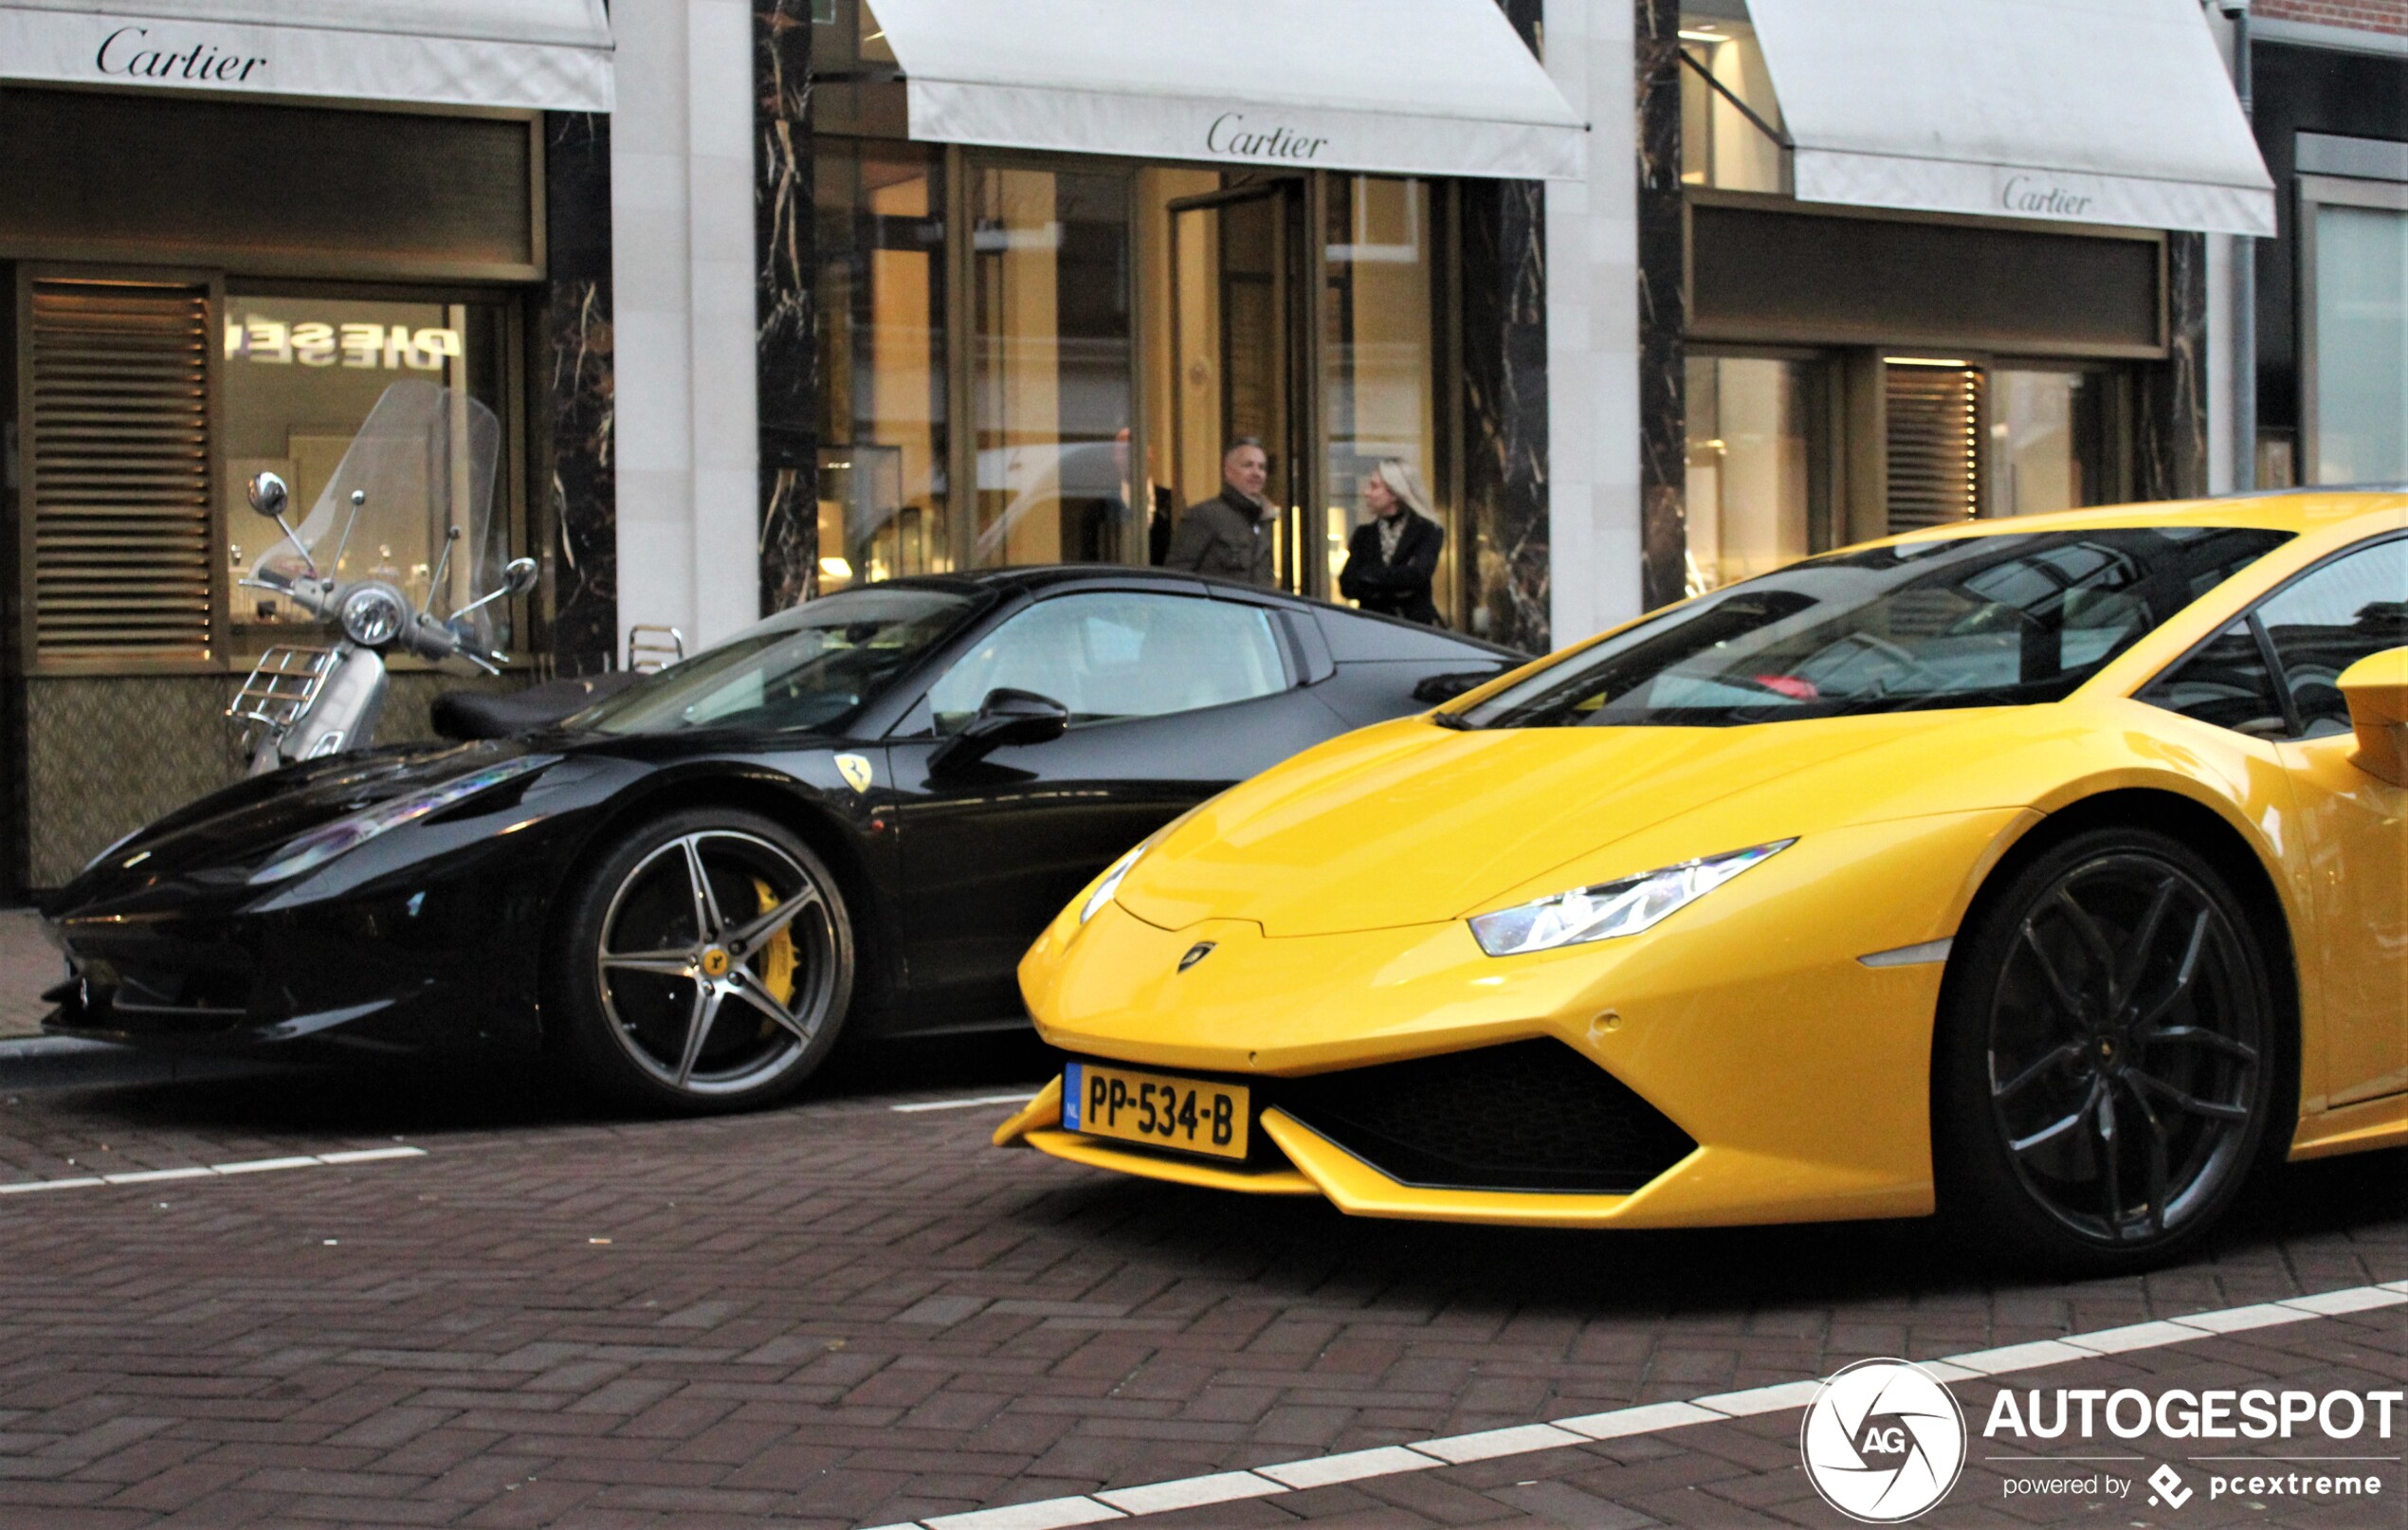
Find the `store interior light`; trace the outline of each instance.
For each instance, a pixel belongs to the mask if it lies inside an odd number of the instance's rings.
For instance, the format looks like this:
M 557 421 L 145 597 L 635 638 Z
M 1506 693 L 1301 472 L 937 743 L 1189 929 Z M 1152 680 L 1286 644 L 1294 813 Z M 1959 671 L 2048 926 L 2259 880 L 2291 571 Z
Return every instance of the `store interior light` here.
M 834 579 L 849 580 L 853 574 L 848 559 L 837 556 L 827 556 L 819 559 L 820 571 L 824 576 Z
M 1693 28 L 1685 28 L 1678 31 L 1677 35 L 1679 39 L 1686 41 L 1719 44 L 1731 41 L 1726 35 L 1706 27 Z
M 1961 358 L 1894 356 L 1884 357 L 1887 364 L 1898 366 L 1917 366 L 1962 369 L 1972 365 L 1968 360 Z

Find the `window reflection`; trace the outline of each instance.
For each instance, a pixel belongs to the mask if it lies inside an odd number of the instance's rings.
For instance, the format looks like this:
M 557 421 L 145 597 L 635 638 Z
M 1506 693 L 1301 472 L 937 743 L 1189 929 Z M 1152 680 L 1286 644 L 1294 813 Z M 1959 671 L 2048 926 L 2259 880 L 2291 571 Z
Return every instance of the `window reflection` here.
M 471 482 L 472 464 L 506 461 L 499 443 L 469 450 L 471 400 L 489 420 L 502 403 L 502 307 L 495 302 L 395 301 L 349 297 L 236 293 L 224 301 L 220 334 L 225 461 L 221 482 L 231 576 L 239 580 L 265 564 L 300 560 L 275 526 L 251 513 L 245 500 L 247 483 L 258 472 L 274 472 L 288 483 L 298 530 L 331 563 L 349 508 L 328 505 L 308 524 L 360 429 L 394 383 L 413 379 L 444 391 L 437 433 L 462 443 L 445 460 L 460 467 L 459 481 L 442 464 L 375 474 L 375 501 L 364 506 L 334 573 L 345 579 L 378 579 L 399 588 L 415 608 L 432 599 L 437 613 L 457 609 L 496 584 L 511 545 L 508 483 Z M 236 586 L 230 605 L 237 628 L 320 623 L 278 593 Z M 444 562 L 444 589 L 431 589 L 446 524 L 457 524 L 466 547 Z M 508 646 L 508 601 L 488 607 L 496 647 Z
M 1991 373 L 1988 515 L 2016 516 L 2084 507 L 2119 498 L 2112 456 L 2114 377 L 2106 373 L 2067 370 L 2031 371 L 1999 369 Z
M 1138 532 L 1130 507 L 1128 428 L 1131 421 L 1130 276 L 1127 177 L 1123 173 L 988 166 L 974 170 L 971 182 L 975 276 L 972 350 L 976 479 L 973 561 L 977 566 L 1119 559 L 1136 548 Z
M 946 474 L 943 317 L 946 300 L 941 159 L 937 153 L 904 145 L 821 137 L 815 166 L 820 367 L 823 385 L 818 523 L 823 592 L 855 582 L 953 568 Z
M 1433 252 L 1429 183 L 1420 180 L 1334 176 L 1328 186 L 1323 389 L 1327 435 L 1328 501 L 1324 529 L 1329 588 L 1335 590 L 1352 532 L 1365 518 L 1362 483 L 1383 458 L 1400 459 L 1432 487 L 1442 483 L 1436 459 Z M 1442 557 L 1432 595 L 1440 612 L 1454 610 L 1452 557 Z M 1450 519 L 1453 506 L 1440 502 L 1441 521 Z
M 1820 415 L 1822 367 L 1809 360 L 1691 355 L 1687 369 L 1687 592 L 1695 594 L 1771 571 L 1815 552 L 1828 537 L 1816 528 L 1826 523 L 1815 419 Z
M 1742 4 L 1686 8 L 1681 13 L 1679 42 L 1687 61 L 1681 68 L 1682 137 L 1682 179 L 1687 185 L 1729 190 L 1777 192 L 1782 189 L 1782 150 L 1766 127 L 1779 128 L 1782 122 L 1761 47 Z
M 2325 484 L 2408 481 L 2408 212 L 2378 208 L 2323 204 L 2314 207 L 2314 480 Z

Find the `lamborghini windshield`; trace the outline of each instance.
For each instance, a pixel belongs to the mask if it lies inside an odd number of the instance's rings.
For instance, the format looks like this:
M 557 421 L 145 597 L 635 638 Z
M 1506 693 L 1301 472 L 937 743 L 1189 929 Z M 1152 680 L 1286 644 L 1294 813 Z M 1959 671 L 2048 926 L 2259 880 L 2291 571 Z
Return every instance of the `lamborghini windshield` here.
M 696 656 L 636 683 L 569 720 L 572 727 L 625 735 L 727 727 L 805 731 L 830 726 L 862 706 L 984 604 L 989 597 L 965 591 L 874 585 L 824 596 L 780 613 Z
M 1815 558 L 1677 606 L 1467 709 L 1458 727 L 1523 727 L 1648 725 L 1722 726 L 1888 711 L 2024 704 L 2059 700 L 2175 612 L 2285 540 L 2288 534 L 2250 529 L 2140 527 L 1983 535 L 1907 543 Z

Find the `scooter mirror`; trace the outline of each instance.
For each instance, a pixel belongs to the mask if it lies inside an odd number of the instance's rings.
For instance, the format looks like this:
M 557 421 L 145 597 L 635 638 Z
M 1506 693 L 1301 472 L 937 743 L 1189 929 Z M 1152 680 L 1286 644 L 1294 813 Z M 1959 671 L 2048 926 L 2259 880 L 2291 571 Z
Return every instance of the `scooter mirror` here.
M 535 589 L 539 577 L 539 568 L 535 558 L 522 556 L 509 561 L 503 569 L 503 584 L 512 596 L 523 596 Z
M 247 501 L 252 509 L 265 518 L 275 519 L 282 516 L 289 501 L 288 487 L 281 476 L 273 472 L 264 471 L 252 477 L 247 483 Z

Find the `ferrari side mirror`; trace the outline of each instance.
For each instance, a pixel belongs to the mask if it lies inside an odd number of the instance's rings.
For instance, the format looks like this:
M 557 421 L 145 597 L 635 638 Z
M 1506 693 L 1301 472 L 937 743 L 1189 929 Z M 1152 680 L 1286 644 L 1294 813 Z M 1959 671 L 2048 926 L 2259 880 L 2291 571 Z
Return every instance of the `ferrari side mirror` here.
M 2394 785 L 2408 786 L 2408 647 L 2396 647 L 2367 656 L 2344 669 L 2336 682 L 2344 698 L 2359 747 L 2352 759 L 2360 768 Z
M 1066 733 L 1071 715 L 1062 703 L 1036 693 L 1000 686 L 988 692 L 972 720 L 930 759 L 932 773 L 967 764 L 999 748 L 1028 746 L 1054 740 Z

